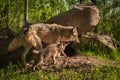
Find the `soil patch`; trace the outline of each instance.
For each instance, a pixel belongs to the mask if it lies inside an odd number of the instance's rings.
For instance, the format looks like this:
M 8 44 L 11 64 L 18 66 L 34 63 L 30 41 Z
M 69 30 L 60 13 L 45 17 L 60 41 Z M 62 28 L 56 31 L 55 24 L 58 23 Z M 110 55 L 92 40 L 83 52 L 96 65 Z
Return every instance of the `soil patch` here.
M 55 64 L 51 64 L 53 63 L 52 60 L 52 59 L 45 60 L 45 65 L 39 66 L 40 69 L 45 70 L 55 70 L 53 69 L 58 70 L 65 68 L 68 69 L 70 68 L 75 69 L 89 69 L 94 67 L 105 66 L 114 66 L 119 67 L 119 64 L 118 66 L 119 62 L 118 64 L 110 61 L 106 61 L 102 59 L 90 56 L 79 55 L 75 55 L 77 56 L 67 57 L 62 56 L 57 58 L 57 63 Z

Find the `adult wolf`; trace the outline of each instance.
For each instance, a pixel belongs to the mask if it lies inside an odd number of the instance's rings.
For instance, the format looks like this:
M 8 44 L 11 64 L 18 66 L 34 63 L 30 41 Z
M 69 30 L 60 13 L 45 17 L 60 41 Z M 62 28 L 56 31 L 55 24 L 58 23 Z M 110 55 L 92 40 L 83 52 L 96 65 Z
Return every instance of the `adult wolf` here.
M 69 26 L 67 27 L 55 24 L 47 24 L 39 23 L 37 24 L 32 24 L 28 26 L 28 28 L 23 29 L 23 31 L 16 37 L 15 37 L 8 47 L 8 51 L 11 52 L 22 46 L 26 49 L 25 50 L 22 54 L 21 59 L 23 63 L 24 66 L 27 66 L 26 60 L 26 56 L 29 50 L 33 47 L 40 49 L 42 49 L 42 42 L 40 41 L 44 41 L 43 42 L 48 44 L 55 43 L 59 43 L 61 41 L 72 41 L 79 42 L 78 35 L 76 28 L 75 28 L 71 26 Z

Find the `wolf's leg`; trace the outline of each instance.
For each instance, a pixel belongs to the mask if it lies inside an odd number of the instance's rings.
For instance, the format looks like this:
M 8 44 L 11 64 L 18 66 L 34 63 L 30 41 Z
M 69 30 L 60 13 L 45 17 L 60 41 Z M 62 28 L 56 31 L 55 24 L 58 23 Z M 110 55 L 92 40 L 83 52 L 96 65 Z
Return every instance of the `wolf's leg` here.
M 68 47 L 69 42 L 62 42 L 61 54 L 62 53 L 66 58 L 67 56 L 64 51 L 66 47 L 67 45 Z
M 61 50 L 61 53 L 66 57 L 67 57 L 63 50 Z
M 48 53 L 45 53 L 46 58 L 44 59 L 48 60 L 52 55 L 52 53 L 50 52 L 46 52 Z
M 36 34 L 34 35 L 33 35 L 36 41 L 37 47 L 38 49 L 42 49 L 42 42 L 38 35 Z
M 33 65 L 33 71 L 35 71 L 37 67 L 38 68 L 41 64 L 41 62 L 36 63 L 38 64 Z
M 39 53 L 37 57 L 38 57 L 35 62 L 33 66 L 33 71 L 35 71 L 37 67 L 41 66 L 43 63 L 43 58 L 44 54 L 43 53 Z
M 52 54 L 53 62 L 55 65 L 57 63 L 56 58 L 57 55 L 58 57 L 57 53 L 58 55 L 57 51 L 53 56 Z
M 30 45 L 29 47 L 25 47 L 25 50 L 21 57 L 21 61 L 22 61 L 24 67 L 28 66 L 27 65 L 26 58 L 26 56 L 31 47 Z
M 68 45 L 66 43 L 62 42 L 61 42 L 60 47 L 58 47 L 59 52 L 60 50 L 60 54 L 61 54 L 66 57 L 67 57 L 65 53 L 64 54 L 65 47 Z
M 41 65 L 44 64 L 44 59 L 43 59 L 44 58 L 44 53 L 40 52 L 39 56 L 38 57 L 39 57 L 39 62 L 38 62 Z M 39 56 L 40 56 L 40 57 Z

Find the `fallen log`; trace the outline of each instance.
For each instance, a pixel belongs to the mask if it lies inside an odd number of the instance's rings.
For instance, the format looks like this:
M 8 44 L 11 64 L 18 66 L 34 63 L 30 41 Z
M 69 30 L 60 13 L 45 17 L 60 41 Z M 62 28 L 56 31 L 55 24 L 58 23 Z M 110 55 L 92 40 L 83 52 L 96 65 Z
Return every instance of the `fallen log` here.
M 18 61 L 20 58 L 20 53 L 21 53 L 23 49 L 20 48 L 16 50 L 10 54 L 8 54 L 8 46 L 9 44 L 13 39 L 15 35 L 14 31 L 13 33 L 9 28 L 5 28 L 1 30 L 0 31 L 0 66 L 5 65 L 3 64 L 8 64 L 10 62 L 18 62 Z
M 115 50 L 115 46 L 114 42 L 110 36 L 106 35 L 101 35 L 96 33 L 90 32 L 87 33 L 82 35 L 82 37 L 87 39 L 91 39 L 95 41 L 99 41 L 101 43 L 105 46 L 112 50 L 113 52 Z

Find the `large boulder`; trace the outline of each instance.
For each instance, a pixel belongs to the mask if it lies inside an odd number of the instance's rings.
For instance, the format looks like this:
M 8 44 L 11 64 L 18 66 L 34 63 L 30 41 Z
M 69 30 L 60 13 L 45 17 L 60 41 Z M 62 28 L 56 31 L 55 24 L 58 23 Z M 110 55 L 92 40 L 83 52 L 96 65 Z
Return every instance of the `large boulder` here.
M 92 3 L 85 3 L 81 4 L 76 4 L 75 7 L 63 13 L 58 15 L 51 18 L 47 21 L 44 23 L 48 23 L 50 24 L 55 23 L 65 26 L 72 26 L 77 27 L 78 33 L 81 34 L 81 33 L 90 31 L 95 28 L 99 21 L 99 10 L 96 5 L 95 5 Z

